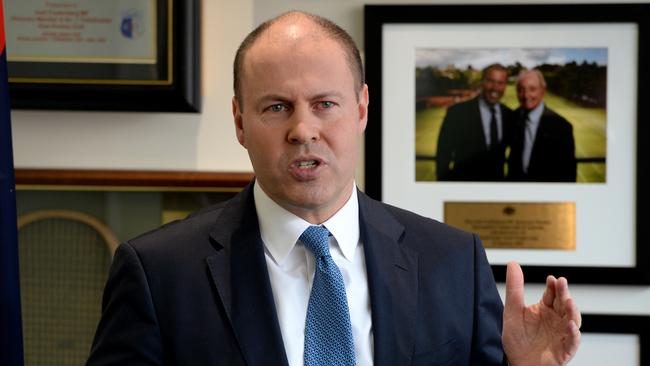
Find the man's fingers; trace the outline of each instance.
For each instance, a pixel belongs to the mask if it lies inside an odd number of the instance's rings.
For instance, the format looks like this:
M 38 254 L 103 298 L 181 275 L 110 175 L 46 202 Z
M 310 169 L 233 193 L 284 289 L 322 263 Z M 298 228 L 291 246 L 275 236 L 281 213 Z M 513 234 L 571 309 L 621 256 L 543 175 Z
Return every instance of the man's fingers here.
M 508 263 L 507 267 L 506 282 L 506 293 L 505 310 L 506 312 L 513 311 L 519 311 L 525 307 L 524 296 L 524 279 L 522 270 L 518 263 L 513 261 Z
M 579 329 L 581 326 L 581 314 L 577 307 L 577 306 L 572 298 L 566 300 L 565 305 L 565 313 L 566 319 L 572 321 Z
M 568 282 L 565 277 L 561 277 L 556 281 L 555 286 L 555 291 L 557 296 L 560 300 L 565 301 L 570 298 L 571 298 L 570 292 L 568 286 Z
M 581 326 L 581 315 L 574 301 L 571 296 L 568 286 L 568 281 L 563 277 L 561 277 L 555 281 L 555 290 L 556 296 L 555 303 L 556 305 L 555 310 L 562 316 L 574 321 L 578 328 Z
M 571 320 L 568 325 L 567 335 L 564 341 L 564 345 L 565 351 L 568 356 L 566 363 L 576 355 L 580 342 L 581 338 L 581 333 L 579 330 L 579 326 Z
M 557 279 L 553 276 L 549 275 L 546 280 L 546 287 L 542 296 L 542 300 L 543 304 L 549 307 L 554 307 L 554 302 L 556 298 L 556 285 Z

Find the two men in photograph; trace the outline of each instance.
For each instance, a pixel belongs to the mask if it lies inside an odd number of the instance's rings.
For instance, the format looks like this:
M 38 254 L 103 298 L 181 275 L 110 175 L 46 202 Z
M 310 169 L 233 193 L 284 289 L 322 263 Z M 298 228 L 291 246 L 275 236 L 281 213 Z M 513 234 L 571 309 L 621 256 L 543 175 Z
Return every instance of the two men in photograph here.
M 513 112 L 501 102 L 508 80 L 508 73 L 505 67 L 499 64 L 491 64 L 482 71 L 481 93 L 476 97 L 449 107 L 445 116 L 439 135 L 436 160 L 437 177 L 439 181 L 483 181 L 576 182 L 576 172 L 575 145 L 572 126 L 566 119 L 555 112 L 543 103 L 547 85 L 540 70 L 524 70 L 517 77 L 516 86 L 519 108 Z

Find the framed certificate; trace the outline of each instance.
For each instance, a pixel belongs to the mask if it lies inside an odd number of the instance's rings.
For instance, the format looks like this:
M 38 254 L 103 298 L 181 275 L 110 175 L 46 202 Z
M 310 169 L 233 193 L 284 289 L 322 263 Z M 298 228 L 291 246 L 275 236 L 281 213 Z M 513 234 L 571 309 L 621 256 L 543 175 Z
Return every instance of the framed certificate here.
M 648 63 L 648 18 L 641 15 L 650 11 L 648 4 L 566 5 L 428 5 L 398 6 L 366 5 L 365 12 L 366 77 L 372 97 L 365 143 L 366 192 L 373 197 L 478 234 L 482 237 L 497 280 L 505 280 L 505 264 L 513 259 L 522 264 L 528 281 L 544 282 L 546 275 L 567 276 L 572 283 L 599 283 L 650 284 L 650 256 L 644 241 L 650 234 L 644 208 L 649 205 L 647 169 L 642 166 L 648 159 L 648 148 L 641 143 L 648 134 L 648 109 L 642 106 L 648 95 L 642 86 L 650 82 L 650 76 L 642 67 Z M 474 164 L 473 169 L 456 179 L 440 179 L 442 169 L 458 169 L 457 161 L 440 165 L 443 127 L 451 110 L 460 111 L 475 100 L 479 143 L 485 144 L 486 126 L 481 130 L 479 107 L 485 70 L 498 63 L 507 76 L 499 103 L 514 116 L 524 116 L 518 89 L 521 71 L 537 70 L 545 80 L 544 108 L 552 109 L 571 134 L 570 179 L 555 173 L 565 169 L 567 161 L 555 161 L 552 152 L 541 157 L 550 167 L 548 175 L 526 180 L 511 180 L 513 145 L 505 147 L 498 178 L 484 178 L 484 165 Z M 449 140 L 462 141 L 475 132 L 459 126 L 471 117 L 457 118 Z M 509 134 L 504 123 L 500 134 Z M 462 143 L 463 147 L 476 147 L 469 143 Z
M 199 1 L 149 0 L 79 0 L 57 1 L 35 0 L 6 0 L 5 14 L 10 90 L 13 108 L 49 109 L 168 111 L 198 112 L 200 108 L 200 42 Z

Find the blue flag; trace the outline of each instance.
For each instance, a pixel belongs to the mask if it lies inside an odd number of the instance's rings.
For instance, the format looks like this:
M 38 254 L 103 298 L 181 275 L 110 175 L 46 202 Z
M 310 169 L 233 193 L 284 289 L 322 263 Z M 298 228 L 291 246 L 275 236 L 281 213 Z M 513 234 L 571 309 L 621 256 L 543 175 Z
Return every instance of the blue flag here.
M 0 365 L 7 366 L 23 366 L 23 353 L 18 258 L 17 225 L 15 191 L 10 114 L 10 102 L 8 90 L 8 81 L 7 62 L 5 44 L 4 19 L 2 0 L 0 0 L 0 139 Z

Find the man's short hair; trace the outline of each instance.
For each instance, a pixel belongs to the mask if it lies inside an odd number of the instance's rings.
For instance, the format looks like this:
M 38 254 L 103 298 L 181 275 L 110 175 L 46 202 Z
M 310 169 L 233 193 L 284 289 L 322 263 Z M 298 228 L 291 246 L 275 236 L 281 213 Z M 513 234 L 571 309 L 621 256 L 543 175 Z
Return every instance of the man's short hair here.
M 321 28 L 325 35 L 339 44 L 344 52 L 355 82 L 355 89 L 358 94 L 361 90 L 365 82 L 364 77 L 364 71 L 359 51 L 352 37 L 342 28 L 333 22 L 323 17 L 305 12 L 295 11 L 290 11 L 262 23 L 251 32 L 247 36 L 240 45 L 236 53 L 233 68 L 233 84 L 235 96 L 242 109 L 242 96 L 241 94 L 244 58 L 247 52 L 265 31 L 269 29 L 276 22 L 287 17 L 303 16 Z
M 507 68 L 501 64 L 499 63 L 494 63 L 485 67 L 482 71 L 482 80 L 485 80 L 489 71 L 492 70 L 497 70 L 505 72 L 507 75 L 508 71 Z
M 545 90 L 547 86 L 544 76 L 540 70 L 535 68 L 536 69 L 526 70 L 522 70 L 517 77 L 516 83 L 518 85 L 521 79 L 526 76 L 530 74 L 531 74 L 535 75 L 538 79 L 541 85 Z

